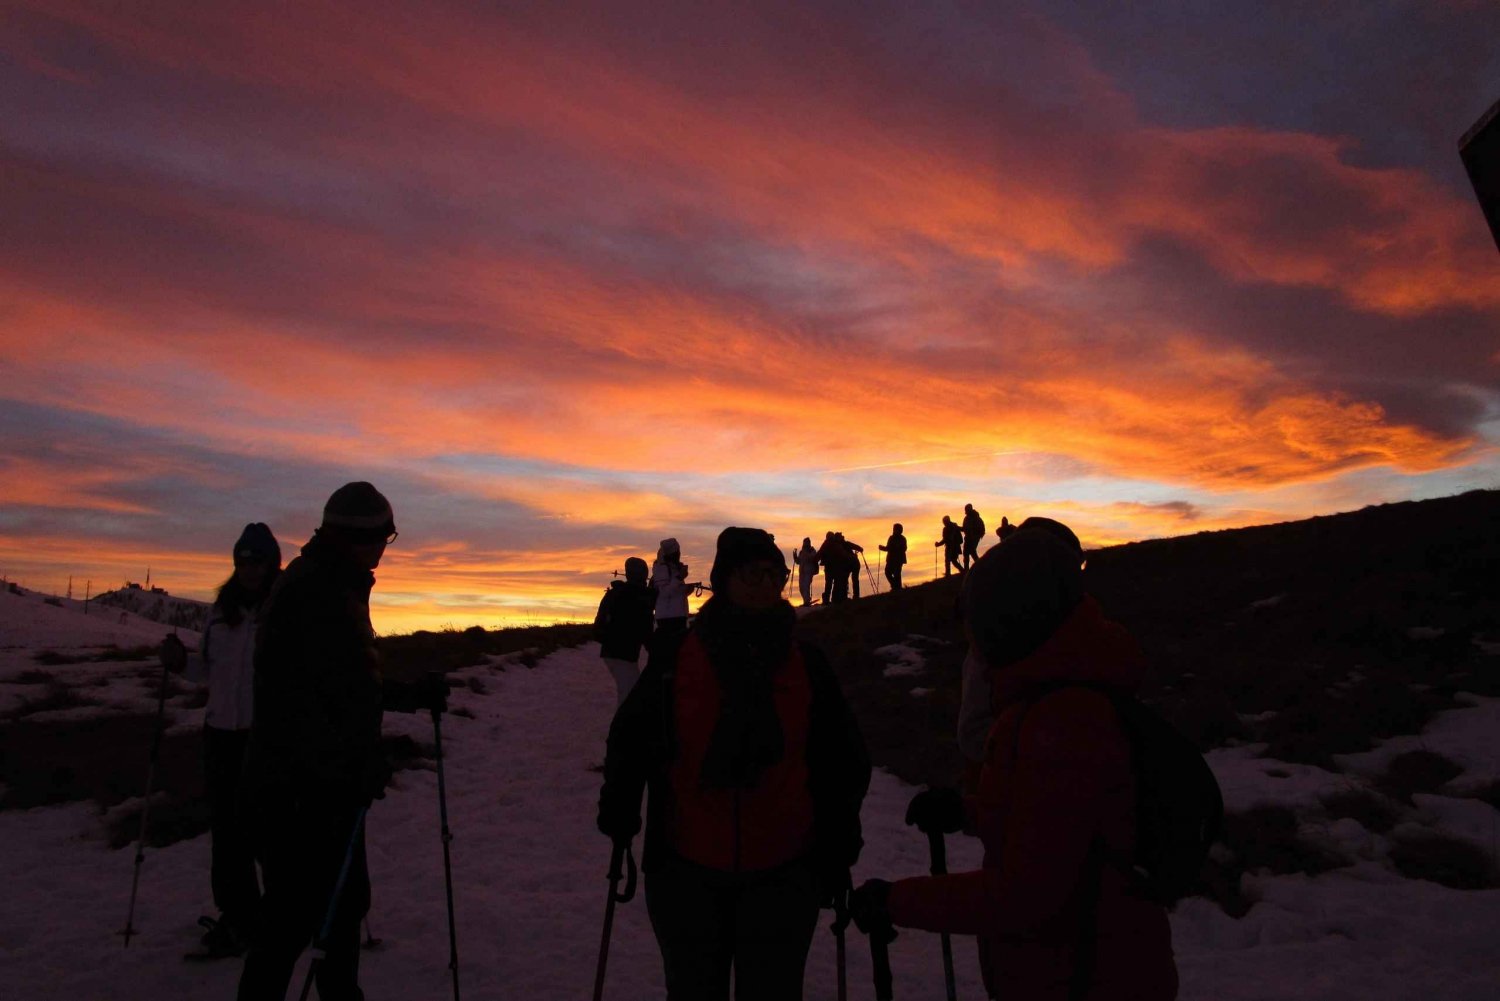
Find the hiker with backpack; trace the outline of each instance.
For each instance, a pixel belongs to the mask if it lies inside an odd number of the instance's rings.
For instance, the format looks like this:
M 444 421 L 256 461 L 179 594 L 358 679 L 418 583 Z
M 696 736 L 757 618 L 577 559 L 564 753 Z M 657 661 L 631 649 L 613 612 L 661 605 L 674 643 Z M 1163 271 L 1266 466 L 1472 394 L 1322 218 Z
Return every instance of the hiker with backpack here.
M 906 821 L 932 836 L 962 831 L 980 837 L 986 849 L 983 869 L 961 874 L 867 881 L 851 897 L 851 912 L 861 929 L 885 937 L 897 926 L 979 937 L 982 971 L 991 996 L 1056 1001 L 1064 999 L 1168 1001 L 1176 996 L 1177 978 L 1165 901 L 1185 891 L 1214 834 L 1207 789 L 1186 778 L 1180 789 L 1164 790 L 1158 776 L 1208 766 L 1177 733 L 1153 731 L 1133 697 L 1145 671 L 1144 655 L 1126 629 L 1106 619 L 1098 603 L 1085 591 L 1079 550 L 1031 518 L 1005 544 L 988 551 L 971 572 L 964 593 L 966 631 L 991 676 L 995 717 L 976 793 L 968 797 L 950 789 L 925 789 L 911 800 Z M 1185 838 L 1183 804 L 1202 806 Z
M 985 537 L 986 527 L 984 521 L 972 504 L 966 504 L 961 529 L 963 537 L 963 566 L 966 571 L 978 559 L 978 547 Z
M 953 522 L 950 516 L 944 515 L 942 521 L 942 532 L 941 537 L 933 546 L 944 548 L 944 563 L 943 574 L 946 578 L 953 570 L 957 570 L 961 573 L 964 569 L 960 564 L 960 557 L 964 540 L 960 527 Z
M 892 591 L 902 589 L 902 570 L 907 560 L 907 540 L 903 533 L 903 527 L 899 522 L 892 526 L 892 533 L 888 538 L 887 543 L 877 548 L 886 554 L 884 573 Z
M 870 762 L 856 723 L 826 657 L 795 637 L 796 614 L 779 594 L 789 572 L 772 536 L 758 529 L 730 527 L 720 534 L 711 575 L 713 592 L 686 635 L 653 644 L 647 668 L 611 724 L 597 824 L 621 856 L 641 826 L 641 794 L 647 790 L 646 831 L 642 865 L 648 914 L 662 954 L 668 999 L 728 998 L 731 978 L 738 998 L 798 999 L 820 907 L 842 903 L 862 842 L 859 812 L 869 782 Z
M 844 566 L 847 579 L 846 589 L 856 601 L 860 596 L 860 561 L 865 548 L 858 544 L 846 539 L 842 533 L 836 533 L 836 538 L 841 545 L 845 559 Z
M 655 616 L 656 632 L 665 635 L 674 635 L 686 631 L 688 619 L 688 594 L 690 589 L 687 583 L 688 567 L 682 562 L 679 543 L 675 538 L 661 540 L 656 558 L 651 567 L 651 586 L 656 592 Z
M 282 1001 L 299 955 L 317 935 L 316 981 L 320 998 L 361 998 L 358 977 L 360 923 L 369 906 L 370 888 L 364 848 L 365 818 L 373 800 L 382 798 L 391 771 L 380 745 L 383 710 L 446 712 L 447 685 L 438 674 L 405 685 L 384 677 L 369 614 L 369 597 L 383 553 L 397 535 L 390 503 L 370 483 L 354 482 L 335 490 L 325 505 L 321 526 L 279 577 L 264 606 L 257 632 L 254 666 L 255 708 L 245 778 L 265 885 L 259 926 L 246 956 L 238 988 L 239 1001 Z
M 617 689 L 617 706 L 622 704 L 639 676 L 639 657 L 642 646 L 650 640 L 653 630 L 653 614 L 657 596 L 648 579 L 649 569 L 644 559 L 630 556 L 625 562 L 625 581 L 613 580 L 601 599 L 593 625 L 594 638 L 600 643 L 600 656 L 615 682 Z
M 810 537 L 805 537 L 801 547 L 794 555 L 794 561 L 797 567 L 798 579 L 798 584 L 803 606 L 808 606 L 812 603 L 811 592 L 812 579 L 819 573 L 819 560 L 818 551 L 811 546 Z
M 206 929 L 197 958 L 211 959 L 241 955 L 251 939 L 260 908 L 261 891 L 252 838 L 237 805 L 243 788 L 243 768 L 253 715 L 253 658 L 257 623 L 266 598 L 281 571 L 281 550 L 269 526 L 259 522 L 246 525 L 232 549 L 233 572 L 218 589 L 196 652 L 189 654 L 175 634 L 165 637 L 159 653 L 163 668 L 209 686 L 203 733 L 205 788 L 210 810 L 210 869 L 212 896 L 219 917 L 199 919 Z

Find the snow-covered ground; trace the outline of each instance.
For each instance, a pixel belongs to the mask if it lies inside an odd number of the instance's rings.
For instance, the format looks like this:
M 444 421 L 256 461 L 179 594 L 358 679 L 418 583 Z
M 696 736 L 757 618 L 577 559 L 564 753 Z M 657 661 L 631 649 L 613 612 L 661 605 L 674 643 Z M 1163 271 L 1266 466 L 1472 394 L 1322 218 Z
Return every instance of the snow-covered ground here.
M 452 706 L 473 714 L 445 717 L 444 738 L 462 985 L 471 998 L 576 999 L 590 994 L 607 882 L 608 845 L 593 828 L 604 734 L 614 706 L 614 685 L 592 646 L 555 652 L 530 670 L 509 658 L 456 673 Z M 1500 891 L 1463 892 L 1398 876 L 1377 851 L 1352 866 L 1318 876 L 1247 876 L 1260 903 L 1238 921 L 1204 900 L 1185 901 L 1173 918 L 1185 999 L 1493 999 L 1500 983 L 1500 952 L 1492 944 L 1500 918 Z M 147 853 L 135 923 L 140 934 L 126 950 L 119 939 L 130 890 L 131 851 L 105 848 L 97 807 L 84 803 L 0 813 L 0 882 L 6 903 L 0 911 L 0 992 L 6 999 L 232 997 L 238 963 L 187 964 L 179 957 L 197 938 L 196 916 L 210 911 L 207 836 Z M 362 982 L 370 999 L 447 998 L 447 934 L 435 772 L 408 769 L 370 813 L 371 931 L 385 944 L 363 955 Z M 864 810 L 868 846 L 854 878 L 897 877 L 926 871 L 926 842 L 901 823 L 912 788 L 878 772 Z M 0 595 L 0 678 L 30 666 L 25 651 L 150 642 L 165 631 L 156 623 L 108 638 L 94 623 L 67 629 L 32 608 Z M 1340 776 L 1256 759 L 1248 747 L 1213 755 L 1231 805 L 1306 799 Z M 625 1000 L 662 996 L 660 965 L 642 897 L 617 911 L 606 996 Z M 1478 774 L 1496 773 L 1494 702 L 1486 701 L 1435 718 L 1421 737 L 1427 749 L 1441 751 L 1453 740 L 1453 758 Z M 936 937 L 907 931 L 891 949 L 896 991 L 901 998 L 942 998 L 941 961 Z M 1460 810 L 1423 802 L 1432 827 L 1478 842 L 1484 839 L 1482 808 L 1490 813 L 1489 849 L 1494 850 L 1496 811 L 1475 799 Z M 834 942 L 820 930 L 809 961 L 806 994 L 813 999 L 834 997 Z M 850 929 L 850 995 L 871 997 L 868 954 L 863 938 Z M 960 998 L 982 998 L 971 943 L 955 942 Z M 431 742 L 430 720 L 391 714 L 387 730 Z M 978 844 L 953 837 L 949 865 L 956 870 L 978 864 Z M 472 676 L 482 694 L 458 683 Z M 121 748 L 144 759 L 146 748 Z

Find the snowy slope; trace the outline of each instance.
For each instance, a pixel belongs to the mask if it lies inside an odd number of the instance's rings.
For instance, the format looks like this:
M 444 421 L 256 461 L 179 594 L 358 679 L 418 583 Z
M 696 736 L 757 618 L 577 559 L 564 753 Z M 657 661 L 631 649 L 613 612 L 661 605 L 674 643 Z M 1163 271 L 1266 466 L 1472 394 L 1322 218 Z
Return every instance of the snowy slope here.
M 454 708 L 474 714 L 444 717 L 444 737 L 463 987 L 470 998 L 580 999 L 590 992 L 604 900 L 608 845 L 592 828 L 604 735 L 614 704 L 613 685 L 592 646 L 556 652 L 530 670 L 509 659 L 455 673 Z M 1500 891 L 1461 892 L 1395 875 L 1373 839 L 1367 860 L 1320 876 L 1260 877 L 1253 881 L 1261 902 L 1237 921 L 1203 900 L 1187 901 L 1173 918 L 1184 999 L 1306 998 L 1323 1000 L 1493 999 L 1500 971 L 1492 930 L 1500 924 Z M 5 998 L 139 998 L 232 996 L 238 963 L 184 964 L 178 956 L 196 940 L 195 918 L 209 910 L 207 837 L 147 852 L 136 921 L 140 936 L 125 950 L 115 933 L 123 924 L 130 884 L 131 852 L 104 848 L 94 806 L 76 805 L 0 813 L 0 886 L 7 888 L 0 933 Z M 370 923 L 386 945 L 363 956 L 362 981 L 372 1000 L 451 997 L 435 773 L 405 770 L 371 815 L 369 835 L 374 901 Z M 868 845 L 855 878 L 911 876 L 926 871 L 926 843 L 900 820 L 912 789 L 878 772 L 864 812 Z M 607 998 L 661 997 L 661 973 L 642 897 L 617 912 Z M 1493 745 L 1495 702 L 1476 700 L 1476 705 L 1436 717 L 1422 737 L 1431 750 L 1462 740 L 1454 755 L 1493 772 Z M 1230 800 L 1306 796 L 1324 777 L 1302 771 L 1280 780 L 1245 752 L 1215 756 Z M 936 999 L 944 996 L 937 937 L 908 931 L 892 947 L 897 996 Z M 808 964 L 807 997 L 834 997 L 833 937 L 820 929 Z M 1470 809 L 1456 820 L 1434 805 L 1430 822 L 1481 840 L 1486 805 L 1469 799 Z M 850 930 L 850 996 L 871 997 L 866 943 Z M 955 942 L 961 998 L 981 998 L 971 943 Z M 391 714 L 386 729 L 431 741 L 430 719 Z M 978 864 L 978 844 L 953 837 L 949 865 L 956 870 Z M 1362 836 L 1345 821 L 1331 836 L 1356 841 Z M 472 676 L 482 693 L 459 684 Z M 26 636 L 56 638 L 41 627 Z M 7 637 L 18 625 L 5 617 Z

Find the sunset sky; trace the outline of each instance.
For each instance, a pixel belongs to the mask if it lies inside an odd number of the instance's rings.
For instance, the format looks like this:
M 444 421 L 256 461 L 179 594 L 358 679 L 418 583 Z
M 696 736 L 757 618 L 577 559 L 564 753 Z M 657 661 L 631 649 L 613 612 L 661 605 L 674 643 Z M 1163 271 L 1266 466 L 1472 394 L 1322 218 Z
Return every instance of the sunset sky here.
M 761 525 L 787 546 L 836 528 L 872 549 L 901 520 L 914 545 L 909 580 L 931 577 L 939 518 L 972 500 L 990 524 L 1046 513 L 1072 524 L 1088 546 L 1272 521 L 1500 485 L 1500 259 L 1457 157 L 1457 139 L 1500 95 L 1500 5 L 1484 0 L 1298 3 L 656 3 L 0 2 L 0 574 L 44 591 L 143 579 L 204 599 L 228 572 L 230 547 L 246 521 L 268 521 L 291 559 L 338 484 L 368 478 L 389 496 L 401 535 L 380 569 L 373 616 L 381 631 L 589 618 L 611 570 L 676 535 L 698 577 L 723 525 Z

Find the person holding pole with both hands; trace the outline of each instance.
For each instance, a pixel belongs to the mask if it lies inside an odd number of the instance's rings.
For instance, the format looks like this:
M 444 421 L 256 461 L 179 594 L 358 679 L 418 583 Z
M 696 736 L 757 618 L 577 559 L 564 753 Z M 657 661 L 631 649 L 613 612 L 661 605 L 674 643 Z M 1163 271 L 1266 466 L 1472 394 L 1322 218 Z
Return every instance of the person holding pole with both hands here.
M 649 790 L 642 868 L 648 914 L 661 951 L 669 1000 L 728 998 L 732 977 L 737 998 L 800 999 L 804 969 L 820 908 L 841 903 L 849 887 L 849 871 L 863 846 L 858 812 L 869 783 L 870 763 L 862 737 L 826 657 L 795 638 L 795 611 L 780 595 L 788 573 L 783 555 L 768 532 L 731 526 L 720 534 L 711 575 L 712 595 L 685 636 L 653 646 L 648 666 L 610 725 L 597 827 L 612 840 L 616 860 L 640 828 L 642 790 Z

